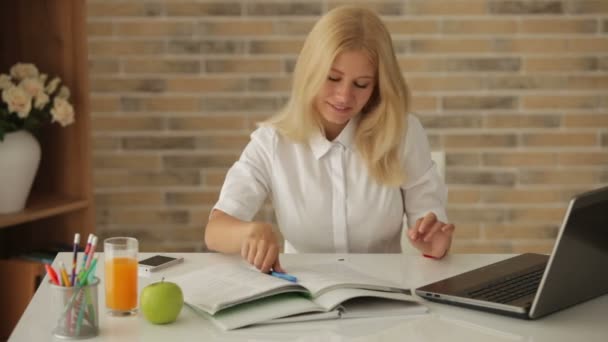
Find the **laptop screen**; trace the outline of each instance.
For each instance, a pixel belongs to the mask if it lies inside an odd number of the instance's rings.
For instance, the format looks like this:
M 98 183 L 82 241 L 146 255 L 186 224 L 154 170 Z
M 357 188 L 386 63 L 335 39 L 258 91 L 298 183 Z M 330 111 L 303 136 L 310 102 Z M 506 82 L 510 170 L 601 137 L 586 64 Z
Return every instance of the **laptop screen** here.
M 548 262 L 547 270 L 541 282 L 540 287 L 531 309 L 530 316 L 534 318 L 539 317 L 560 309 L 598 296 L 608 292 L 608 227 L 608 187 L 582 194 L 571 200 L 565 222 L 560 230 L 554 249 Z

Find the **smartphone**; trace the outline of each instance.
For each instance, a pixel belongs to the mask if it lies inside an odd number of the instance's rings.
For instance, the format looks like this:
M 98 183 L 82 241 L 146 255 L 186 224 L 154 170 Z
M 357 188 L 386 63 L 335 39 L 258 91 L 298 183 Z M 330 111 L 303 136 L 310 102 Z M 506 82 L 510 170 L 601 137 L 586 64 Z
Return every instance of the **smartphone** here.
M 172 265 L 177 264 L 183 261 L 183 257 L 173 257 L 161 255 L 155 255 L 151 257 L 143 260 L 138 261 L 138 266 L 140 271 L 149 272 L 154 272 L 161 269 L 168 267 Z

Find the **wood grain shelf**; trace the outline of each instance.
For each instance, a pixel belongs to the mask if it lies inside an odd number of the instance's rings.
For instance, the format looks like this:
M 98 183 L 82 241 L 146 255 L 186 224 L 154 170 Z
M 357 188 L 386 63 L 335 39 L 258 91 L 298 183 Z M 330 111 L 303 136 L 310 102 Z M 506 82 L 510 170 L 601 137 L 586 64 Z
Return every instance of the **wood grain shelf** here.
M 44 125 L 37 137 L 41 146 L 41 162 L 25 209 L 17 213 L 0 215 L 0 268 L 7 277 L 0 284 L 0 292 L 19 299 L 15 305 L 5 305 L 5 299 L 0 297 L 0 315 L 4 323 L 0 325 L 0 341 L 7 340 L 35 291 L 34 277 L 39 277 L 42 269 L 40 263 L 31 263 L 26 267 L 24 262 L 10 257 L 36 250 L 43 250 L 58 244 L 72 243 L 75 232 L 85 236 L 95 232 L 92 183 L 88 52 L 86 15 L 87 11 L 85 0 L 58 1 L 54 0 L 0 0 L 0 73 L 5 73 L 17 62 L 35 64 L 41 72 L 53 77 L 57 75 L 72 93 L 69 101 L 73 104 L 75 112 L 75 122 L 67 127 L 52 124 Z M 11 276 L 11 272 L 18 272 L 19 276 Z M 30 271 L 19 273 L 24 268 Z
M 11 214 L 0 214 L 0 228 L 9 227 L 16 225 L 33 221 L 82 209 L 87 208 L 90 203 L 90 201 L 86 199 L 72 199 L 67 197 L 47 195 L 48 196 L 39 196 L 31 200 L 28 204 L 25 210 Z

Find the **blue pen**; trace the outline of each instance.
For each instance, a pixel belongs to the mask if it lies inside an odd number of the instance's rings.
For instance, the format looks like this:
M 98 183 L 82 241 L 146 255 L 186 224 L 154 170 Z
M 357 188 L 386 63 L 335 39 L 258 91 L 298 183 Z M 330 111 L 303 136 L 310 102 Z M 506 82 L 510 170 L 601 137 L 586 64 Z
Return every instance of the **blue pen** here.
M 297 282 L 297 278 L 294 276 L 284 273 L 273 271 L 271 271 L 270 274 L 272 276 L 292 282 L 296 283 Z

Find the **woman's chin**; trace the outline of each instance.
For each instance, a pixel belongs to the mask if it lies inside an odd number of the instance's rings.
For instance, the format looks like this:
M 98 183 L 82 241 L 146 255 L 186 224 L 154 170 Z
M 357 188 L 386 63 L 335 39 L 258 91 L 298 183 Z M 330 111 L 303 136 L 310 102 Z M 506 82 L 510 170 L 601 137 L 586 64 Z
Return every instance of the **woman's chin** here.
M 339 125 L 343 125 L 347 123 L 353 117 L 352 113 L 348 112 L 341 112 L 331 111 L 330 113 L 326 113 L 324 116 L 327 121 L 333 124 Z

